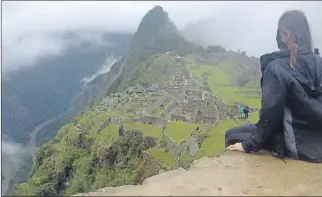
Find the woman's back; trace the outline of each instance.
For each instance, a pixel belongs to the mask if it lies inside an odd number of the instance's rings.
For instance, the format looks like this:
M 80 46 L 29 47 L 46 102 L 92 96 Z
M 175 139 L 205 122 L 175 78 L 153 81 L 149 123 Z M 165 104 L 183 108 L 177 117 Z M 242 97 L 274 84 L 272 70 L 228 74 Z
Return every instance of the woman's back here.
M 286 98 L 286 106 L 290 111 L 294 120 L 292 121 L 299 125 L 307 124 L 310 129 L 315 130 L 322 130 L 322 58 L 318 56 L 311 52 L 300 52 L 297 58 L 297 63 L 293 69 L 286 65 L 282 66 L 288 71 L 289 76 L 285 77 L 288 84 L 289 93 Z
M 283 123 L 284 127 L 284 139 L 289 156 L 304 160 L 317 161 L 322 162 L 322 59 L 311 51 L 299 50 L 296 63 L 294 67 L 289 66 L 289 60 L 290 58 L 288 53 L 280 52 L 275 53 L 269 62 L 267 67 L 277 76 L 277 80 L 281 83 L 276 92 L 271 94 L 272 97 L 276 97 L 281 91 L 285 90 L 285 98 Z
M 264 148 L 276 152 L 275 156 L 282 157 L 286 154 L 292 158 L 314 162 L 322 162 L 322 58 L 313 53 L 312 40 L 308 22 L 304 13 L 298 10 L 291 10 L 283 13 L 278 22 L 276 39 L 279 51 L 263 55 L 260 59 L 262 76 L 261 80 L 262 98 L 260 114 L 260 118 L 256 125 L 248 125 L 247 128 L 241 127 L 230 130 L 226 132 L 226 144 L 229 150 L 236 150 L 248 152 L 256 152 Z M 239 138 L 241 134 L 248 137 Z

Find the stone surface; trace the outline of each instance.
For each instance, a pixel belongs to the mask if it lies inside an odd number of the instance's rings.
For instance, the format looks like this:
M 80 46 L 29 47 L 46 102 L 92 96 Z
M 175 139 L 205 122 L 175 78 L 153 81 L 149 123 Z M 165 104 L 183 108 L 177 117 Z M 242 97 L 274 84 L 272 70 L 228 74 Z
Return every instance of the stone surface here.
M 96 196 L 119 195 L 130 196 L 147 195 L 151 196 L 180 195 L 200 195 L 213 195 L 224 196 L 232 195 L 265 196 L 288 195 L 318 196 L 322 194 L 322 164 L 316 164 L 286 159 L 287 163 L 275 158 L 268 154 L 264 153 L 253 155 L 235 152 L 228 152 L 217 158 L 204 158 L 194 162 L 191 168 L 187 171 L 183 169 L 179 169 L 163 173 L 149 178 L 145 180 L 143 185 L 133 186 L 124 186 L 112 188 L 103 188 L 96 192 L 92 192 L 84 194 L 77 194 L 77 196 Z

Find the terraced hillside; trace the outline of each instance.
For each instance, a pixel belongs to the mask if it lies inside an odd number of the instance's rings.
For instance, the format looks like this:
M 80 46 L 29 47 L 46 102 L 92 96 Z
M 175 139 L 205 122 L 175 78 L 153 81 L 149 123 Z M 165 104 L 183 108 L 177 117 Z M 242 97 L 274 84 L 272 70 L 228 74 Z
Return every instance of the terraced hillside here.
M 242 103 L 256 108 L 260 108 L 261 103 L 260 102 L 261 98 L 260 85 L 259 87 L 260 75 L 259 70 L 255 69 L 257 65 L 255 61 L 251 61 L 246 65 L 241 63 L 241 60 L 236 59 L 232 58 L 239 55 L 241 59 L 244 58 L 242 55 L 237 53 L 233 54 L 232 53 L 218 54 L 213 53 L 212 56 L 215 57 L 217 56 L 218 61 L 200 61 L 200 58 L 190 57 L 189 60 L 188 67 L 195 77 L 210 89 L 215 95 L 220 97 L 228 104 L 234 103 L 234 101 Z
M 37 152 L 33 169 L 28 182 L 16 186 L 13 195 L 34 195 L 38 196 L 69 195 L 92 191 L 105 187 L 132 184 L 141 184 L 144 179 L 162 172 L 182 167 L 187 169 L 194 160 L 207 156 L 214 157 L 224 149 L 224 134 L 226 130 L 235 126 L 257 121 L 258 114 L 255 109 L 260 101 L 260 96 L 254 97 L 247 97 L 247 90 L 259 90 L 255 83 L 258 77 L 255 69 L 247 69 L 255 66 L 246 63 L 238 64 L 238 56 L 243 63 L 250 59 L 235 53 L 228 54 L 224 52 L 217 54 L 209 52 L 187 52 L 182 54 L 173 46 L 168 52 L 166 46 L 159 50 L 145 51 L 141 61 L 136 59 L 135 64 L 124 64 L 124 71 L 119 71 L 111 85 L 104 90 L 110 89 L 97 104 L 93 103 L 89 109 L 72 118 L 74 122 L 61 128 L 53 140 L 43 145 Z M 238 118 L 238 107 L 241 103 L 253 107 L 248 121 Z M 167 19 L 167 15 L 158 6 L 150 16 L 156 17 L 162 15 L 162 19 Z M 150 42 L 160 46 L 163 39 L 154 39 Z M 166 28 L 164 32 L 169 36 L 175 34 L 175 38 L 182 38 L 173 31 L 169 35 Z M 242 93 L 236 93 L 237 90 L 246 90 Z M 151 22 L 149 18 L 145 18 L 146 23 Z M 241 85 L 239 81 L 247 81 Z M 135 53 L 133 46 L 131 53 Z M 231 87 L 224 86 L 231 83 Z M 145 33 L 142 29 L 137 31 Z M 136 45 L 141 42 L 135 41 Z M 177 47 L 182 46 L 179 42 Z
M 31 179 L 27 182 L 16 187 L 15 194 L 34 195 L 69 195 L 81 192 L 94 191 L 102 187 L 111 186 L 117 186 L 125 184 L 138 184 L 146 178 L 165 170 L 175 169 L 179 167 L 188 168 L 191 161 L 207 156 L 213 157 L 224 149 L 224 133 L 227 129 L 247 122 L 236 118 L 237 105 L 226 104 L 220 99 L 221 88 L 218 92 L 214 85 L 213 93 L 204 89 L 199 76 L 195 77 L 189 75 L 188 68 L 195 74 L 193 65 L 185 63 L 192 58 L 165 53 L 154 56 L 142 64 L 147 67 L 139 73 L 144 77 L 148 73 L 151 78 L 148 82 L 153 84 L 134 85 L 121 92 L 113 93 L 106 97 L 97 105 L 73 118 L 73 123 L 66 125 L 59 130 L 56 137 L 50 142 L 41 147 L 36 156 L 34 168 L 31 174 Z M 118 129 L 121 124 L 125 128 L 124 136 L 119 134 Z M 251 122 L 256 122 L 258 114 L 252 113 L 250 118 Z M 224 72 L 214 66 L 203 66 L 217 71 Z

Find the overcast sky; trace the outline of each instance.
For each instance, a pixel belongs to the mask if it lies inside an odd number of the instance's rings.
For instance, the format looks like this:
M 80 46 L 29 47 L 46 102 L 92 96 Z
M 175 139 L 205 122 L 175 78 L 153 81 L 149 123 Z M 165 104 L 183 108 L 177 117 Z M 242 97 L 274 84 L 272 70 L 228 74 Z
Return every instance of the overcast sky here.
M 276 49 L 276 44 L 275 39 L 276 33 L 277 21 L 283 11 L 291 9 L 299 9 L 305 12 L 310 23 L 314 41 L 316 46 L 322 48 L 322 12 L 322 2 L 314 1 L 316 2 L 280 2 L 276 1 L 266 2 L 243 2 L 245 1 L 231 2 L 208 1 L 200 2 L 173 2 L 167 1 L 161 2 L 99 1 L 92 2 L 80 1 L 69 2 L 61 1 L 36 1 L 18 2 L 4 1 L 2 5 L 3 16 L 2 20 L 3 58 L 3 67 L 4 71 L 21 67 L 31 65 L 40 57 L 48 55 L 53 55 L 57 54 L 63 50 L 69 42 L 54 37 L 52 33 L 62 32 L 67 30 L 76 31 L 80 29 L 85 29 L 103 31 L 135 32 L 136 29 L 142 17 L 155 5 L 161 5 L 168 12 L 170 17 L 180 30 L 188 23 L 193 23 L 200 20 L 209 19 L 215 21 L 212 27 L 208 28 L 207 37 L 210 44 L 220 44 L 230 49 L 239 49 L 246 50 L 248 54 L 258 56 L 266 52 L 270 52 Z M 88 36 L 82 36 L 86 39 L 92 39 L 97 40 L 97 35 L 92 35 Z

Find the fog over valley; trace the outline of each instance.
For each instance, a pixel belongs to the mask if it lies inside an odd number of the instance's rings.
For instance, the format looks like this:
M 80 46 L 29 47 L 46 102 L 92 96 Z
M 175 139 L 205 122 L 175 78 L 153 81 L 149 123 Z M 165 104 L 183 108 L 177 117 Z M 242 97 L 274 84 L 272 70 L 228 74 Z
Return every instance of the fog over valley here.
M 299 9 L 305 12 L 311 25 L 314 43 L 318 48 L 322 43 L 322 35 L 321 30 L 322 18 L 320 14 L 322 3 L 318 1 L 314 2 L 293 2 L 289 1 L 285 2 L 264 1 L 258 2 L 247 2 L 243 1 L 237 2 L 207 2 L 133 2 L 129 1 L 123 2 L 91 2 L 87 1 L 77 2 L 44 2 L 3 2 L 3 61 L 4 71 L 14 70 L 18 67 L 32 65 L 37 59 L 47 55 L 56 55 L 68 45 L 81 40 L 89 40 L 100 45 L 100 32 L 129 32 L 134 33 L 143 15 L 154 5 L 159 5 L 163 7 L 180 30 L 187 30 L 187 25 L 199 27 L 188 29 L 200 37 L 203 44 L 219 44 L 229 49 L 238 50 L 246 50 L 248 54 L 257 56 L 276 49 L 275 40 L 277 21 L 281 14 L 286 10 Z M 79 36 L 79 39 L 69 40 L 55 35 L 67 31 L 80 32 L 80 30 L 87 30 L 85 34 Z

